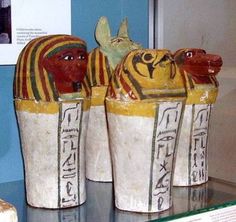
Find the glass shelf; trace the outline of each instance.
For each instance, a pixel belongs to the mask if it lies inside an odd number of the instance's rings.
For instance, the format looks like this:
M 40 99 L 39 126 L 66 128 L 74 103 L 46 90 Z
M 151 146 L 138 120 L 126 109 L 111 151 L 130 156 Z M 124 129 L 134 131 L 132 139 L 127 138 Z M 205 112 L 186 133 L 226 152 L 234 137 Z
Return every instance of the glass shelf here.
M 79 207 L 61 210 L 53 210 L 39 209 L 28 206 L 25 201 L 25 196 L 24 181 L 19 181 L 0 184 L 0 198 L 14 205 L 17 209 L 19 222 L 86 222 L 132 222 L 155 221 L 169 221 L 178 218 L 203 212 L 236 204 L 236 187 L 234 184 L 230 184 L 214 179 L 210 178 L 209 182 L 200 186 L 189 187 L 175 187 L 173 190 L 173 205 L 170 209 L 160 213 L 145 214 L 128 212 L 119 210 L 114 207 L 112 183 L 102 183 L 87 181 L 87 202 Z

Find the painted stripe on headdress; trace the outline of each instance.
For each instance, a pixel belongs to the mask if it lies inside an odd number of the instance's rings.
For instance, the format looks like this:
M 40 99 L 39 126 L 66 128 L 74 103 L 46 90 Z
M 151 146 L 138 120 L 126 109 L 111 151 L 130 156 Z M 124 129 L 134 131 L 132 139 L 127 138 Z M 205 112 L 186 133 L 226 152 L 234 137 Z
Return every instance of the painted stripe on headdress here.
M 109 64 L 108 58 L 101 52 L 99 48 L 95 48 L 89 53 L 88 64 L 88 74 L 91 86 L 107 86 L 109 83 L 111 77 L 112 71 L 112 70 Z
M 66 35 L 53 35 L 49 36 L 46 36 L 35 39 L 28 43 L 22 51 L 18 59 L 16 70 L 15 83 L 14 88 L 15 94 L 15 98 L 34 100 L 41 101 L 58 101 L 58 94 L 52 77 L 43 66 L 42 62 L 45 57 L 49 57 L 62 50 L 68 48 L 72 48 L 76 47 L 86 49 L 86 45 L 84 41 L 72 36 Z M 86 84 L 83 84 L 87 87 L 90 87 Z M 89 92 L 88 88 L 86 91 Z

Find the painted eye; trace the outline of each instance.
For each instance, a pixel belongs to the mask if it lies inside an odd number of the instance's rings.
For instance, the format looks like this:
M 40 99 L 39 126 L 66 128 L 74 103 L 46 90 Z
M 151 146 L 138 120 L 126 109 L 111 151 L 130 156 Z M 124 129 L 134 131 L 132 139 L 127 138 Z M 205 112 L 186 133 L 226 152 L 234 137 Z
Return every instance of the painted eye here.
M 193 53 L 189 51 L 190 52 L 186 52 L 186 57 L 190 58 L 193 57 Z
M 64 60 L 69 61 L 74 60 L 74 57 L 70 55 L 67 55 L 63 57 Z
M 206 132 L 201 132 L 199 133 L 194 135 L 194 137 L 201 136 L 205 136 L 206 134 Z
M 119 38 L 116 40 L 118 43 L 123 41 L 123 40 Z
M 151 63 L 154 59 L 153 55 L 149 53 L 146 53 L 142 55 L 142 57 L 143 61 L 147 63 Z
M 113 38 L 111 41 L 112 44 L 115 44 L 123 42 L 125 40 L 122 38 Z
M 169 141 L 174 139 L 174 137 L 172 136 L 166 136 L 162 138 L 157 141 Z

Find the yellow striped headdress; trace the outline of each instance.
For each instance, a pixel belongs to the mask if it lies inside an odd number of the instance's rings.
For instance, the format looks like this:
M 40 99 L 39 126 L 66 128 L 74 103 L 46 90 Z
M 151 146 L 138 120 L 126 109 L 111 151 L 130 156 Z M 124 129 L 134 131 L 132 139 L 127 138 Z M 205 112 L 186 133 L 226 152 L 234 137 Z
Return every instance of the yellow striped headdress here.
M 101 52 L 99 48 L 95 48 L 89 53 L 88 62 L 88 76 L 91 86 L 108 86 L 109 82 L 110 79 L 113 71 L 110 65 L 109 64 L 108 58 Z
M 108 89 L 108 96 L 112 98 L 126 100 L 133 100 L 156 99 L 161 99 L 165 97 L 185 97 L 186 93 L 184 83 L 181 75 L 176 67 L 171 55 L 170 51 L 166 50 L 140 49 L 138 50 L 134 50 L 127 54 L 122 61 L 116 68 Z
M 28 43 L 22 51 L 19 56 L 16 68 L 16 71 L 14 83 L 14 95 L 16 99 L 23 99 L 41 101 L 58 101 L 59 96 L 52 75 L 47 71 L 43 65 L 43 61 L 45 57 L 56 54 L 56 53 L 66 49 L 73 48 L 82 48 L 86 50 L 86 43 L 82 40 L 76 37 L 68 35 L 50 35 L 48 36 L 40 37 L 33 40 Z M 82 90 L 87 97 L 90 93 L 89 84 L 87 76 L 82 84 Z

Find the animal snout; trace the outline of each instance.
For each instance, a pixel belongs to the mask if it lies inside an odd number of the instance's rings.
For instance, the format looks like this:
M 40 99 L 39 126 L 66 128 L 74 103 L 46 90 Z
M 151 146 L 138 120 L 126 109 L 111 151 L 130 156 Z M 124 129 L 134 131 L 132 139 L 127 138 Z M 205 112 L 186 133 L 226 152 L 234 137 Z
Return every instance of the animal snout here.
M 221 67 L 223 65 L 223 61 L 221 57 L 222 56 L 210 54 L 206 54 L 207 60 L 208 60 L 208 64 L 215 67 Z

